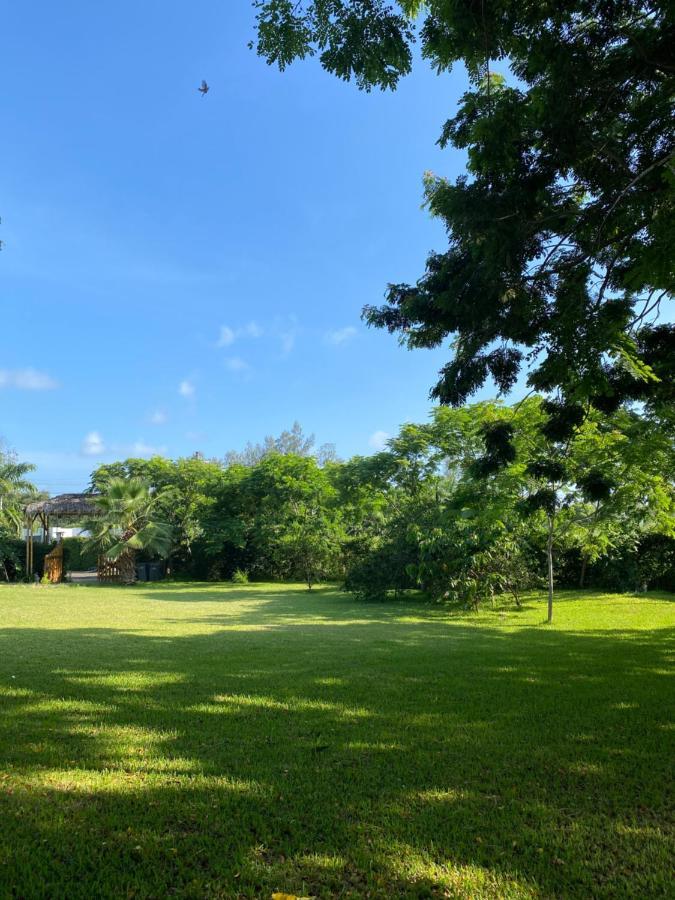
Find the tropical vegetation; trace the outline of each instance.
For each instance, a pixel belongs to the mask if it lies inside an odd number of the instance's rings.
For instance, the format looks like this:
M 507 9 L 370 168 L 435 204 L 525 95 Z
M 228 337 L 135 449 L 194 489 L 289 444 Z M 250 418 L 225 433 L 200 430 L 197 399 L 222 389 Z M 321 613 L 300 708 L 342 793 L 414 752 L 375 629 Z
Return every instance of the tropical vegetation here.
M 549 401 L 529 396 L 513 406 L 488 401 L 460 408 L 435 407 L 427 423 L 404 425 L 383 451 L 343 461 L 316 454 L 313 441 L 295 442 L 296 452 L 278 452 L 273 443 L 243 464 L 234 453 L 220 459 L 131 459 L 98 467 L 89 485 L 99 514 L 84 525 L 90 530 L 89 551 L 116 561 L 128 583 L 135 579 L 135 561 L 164 557 L 173 576 L 225 581 L 239 571 L 252 579 L 303 580 L 309 588 L 324 580 L 340 582 L 362 599 L 374 600 L 416 589 L 435 602 L 459 602 L 473 609 L 506 593 L 518 604 L 523 591 L 546 585 L 550 621 L 555 587 L 591 586 L 633 591 L 650 587 L 675 588 L 675 447 L 670 429 L 659 417 L 625 405 L 611 414 L 592 409 L 575 422 L 557 425 Z M 73 560 L 83 555 L 69 548 Z

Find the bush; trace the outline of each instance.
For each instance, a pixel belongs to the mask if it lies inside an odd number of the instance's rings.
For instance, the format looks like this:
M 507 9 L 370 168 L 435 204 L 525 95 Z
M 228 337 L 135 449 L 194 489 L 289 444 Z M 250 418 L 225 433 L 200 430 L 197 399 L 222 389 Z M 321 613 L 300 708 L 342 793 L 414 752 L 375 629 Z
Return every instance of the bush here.
M 249 577 L 246 571 L 240 569 L 236 569 L 232 575 L 231 579 L 232 583 L 237 584 L 249 584 Z
M 675 590 L 675 539 L 664 535 L 650 534 L 643 537 L 636 549 L 605 557 L 590 566 L 586 582 L 589 586 L 619 591 L 639 591 L 647 589 Z
M 67 571 L 87 571 L 85 570 L 96 568 L 98 553 L 95 547 L 91 546 L 86 538 L 78 537 L 72 537 L 63 539 L 64 553 L 64 566 Z
M 13 581 L 22 574 L 25 568 L 25 543 L 9 536 L 4 532 L 0 530 L 0 579 L 5 580 Z
M 398 594 L 417 586 L 407 570 L 412 560 L 416 562 L 415 548 L 410 546 L 402 539 L 394 539 L 385 542 L 358 557 L 351 560 L 345 580 L 345 588 L 362 600 L 385 600 L 391 592 Z
M 24 539 L 14 537 L 0 530 L 0 580 L 8 579 L 12 581 L 20 580 L 26 578 L 26 548 Z M 51 549 L 55 546 L 54 542 L 45 544 L 35 539 L 33 546 L 34 572 L 41 576 L 44 571 L 44 558 Z

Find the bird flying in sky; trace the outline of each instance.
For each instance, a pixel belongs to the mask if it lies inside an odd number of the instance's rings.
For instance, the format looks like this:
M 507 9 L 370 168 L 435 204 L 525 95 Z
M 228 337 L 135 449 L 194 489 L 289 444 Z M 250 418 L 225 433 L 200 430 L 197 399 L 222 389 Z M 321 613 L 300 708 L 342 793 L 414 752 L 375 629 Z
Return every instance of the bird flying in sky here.
M 209 90 L 209 86 L 205 80 L 202 80 L 201 85 L 198 89 L 198 91 L 202 94 L 203 98 L 207 94 Z

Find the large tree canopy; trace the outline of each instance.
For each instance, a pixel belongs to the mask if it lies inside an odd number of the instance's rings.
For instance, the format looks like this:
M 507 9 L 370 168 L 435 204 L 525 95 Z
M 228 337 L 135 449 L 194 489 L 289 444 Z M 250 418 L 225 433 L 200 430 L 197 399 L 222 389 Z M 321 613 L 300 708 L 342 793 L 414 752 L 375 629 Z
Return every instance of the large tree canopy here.
M 675 28 L 665 0 L 572 0 L 568 2 L 508 0 L 304 0 L 258 0 L 258 53 L 283 68 L 295 59 L 318 54 L 323 68 L 364 88 L 393 88 L 412 66 L 412 43 L 419 38 L 423 54 L 440 73 L 463 61 L 472 85 L 441 132 L 440 143 L 465 150 L 468 171 L 453 183 L 430 173 L 424 178 L 428 208 L 446 223 L 450 247 L 428 257 L 425 273 L 416 284 L 390 284 L 384 305 L 363 310 L 368 323 L 395 332 L 410 347 L 434 347 L 451 337 L 453 353 L 431 394 L 442 402 L 459 406 L 491 377 L 503 393 L 512 387 L 524 367 L 531 385 L 540 392 L 561 392 L 568 404 L 589 399 L 603 409 L 615 408 L 626 398 L 641 399 L 666 411 L 674 400 L 671 376 L 675 366 L 675 328 L 657 321 L 664 301 L 673 297 L 673 189 L 675 185 L 673 109 Z

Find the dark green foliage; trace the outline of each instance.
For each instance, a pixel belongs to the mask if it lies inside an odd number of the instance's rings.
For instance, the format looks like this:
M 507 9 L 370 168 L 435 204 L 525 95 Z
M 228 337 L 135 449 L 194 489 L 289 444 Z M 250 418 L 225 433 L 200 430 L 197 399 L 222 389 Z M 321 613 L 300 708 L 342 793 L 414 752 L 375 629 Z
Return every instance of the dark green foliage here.
M 72 537 L 63 539 L 64 551 L 64 564 L 67 571 L 87 571 L 85 570 L 96 568 L 98 556 L 96 549 L 92 547 L 86 538 L 78 537 Z
M 20 577 L 25 568 L 25 543 L 15 537 L 4 528 L 0 528 L 0 580 L 13 581 Z
M 643 403 L 650 412 L 673 425 L 673 412 L 675 408 L 675 327 L 672 323 L 665 323 L 640 331 L 636 336 L 636 346 L 641 358 L 659 380 L 633 378 L 629 371 L 621 370 L 608 371 L 607 379 L 601 390 L 593 394 L 591 401 L 596 409 L 608 414 L 615 413 L 625 398 Z
M 609 553 L 586 566 L 585 585 L 592 588 L 623 592 L 640 592 L 646 590 L 658 590 L 675 591 L 675 538 L 667 535 L 646 534 L 633 546 Z M 558 568 L 558 582 L 565 587 L 578 587 L 583 563 L 579 550 L 569 550 L 560 558 Z
M 20 581 L 25 579 L 26 569 L 26 549 L 25 540 L 17 537 L 3 529 L 0 529 L 0 580 Z M 54 542 L 44 544 L 36 540 L 33 545 L 34 573 L 41 577 L 44 571 L 44 558 L 55 546 Z
M 527 470 L 534 478 L 541 479 L 551 482 L 562 482 L 565 478 L 566 472 L 564 463 L 555 459 L 538 458 L 528 464 Z
M 466 153 L 466 172 L 453 183 L 429 173 L 424 181 L 427 205 L 446 224 L 449 248 L 429 255 L 425 273 L 414 285 L 390 284 L 384 306 L 364 308 L 366 322 L 399 334 L 408 347 L 437 347 L 453 336 L 454 357 L 442 370 L 431 395 L 442 403 L 461 405 L 491 377 L 502 393 L 511 389 L 523 364 L 529 368 L 529 384 L 541 393 L 560 392 L 564 405 L 590 398 L 599 408 L 616 411 L 622 399 L 640 399 L 664 410 L 673 385 L 672 325 L 654 326 L 662 302 L 672 296 L 674 280 L 673 150 L 675 143 L 673 112 L 675 25 L 664 0 L 574 0 L 570 2 L 503 0 L 487 2 L 340 0 L 258 0 L 258 51 L 283 68 L 293 60 L 317 53 L 324 68 L 342 78 L 355 77 L 360 87 L 393 87 L 410 68 L 412 41 L 419 36 L 423 55 L 440 74 L 463 61 L 472 82 L 459 107 L 443 126 L 439 142 Z M 552 428 L 558 441 L 563 434 L 561 419 Z M 494 72 L 501 65 L 508 77 Z M 424 20 L 413 19 L 423 8 Z
M 591 470 L 587 473 L 582 475 L 578 478 L 578 484 L 585 498 L 592 502 L 597 502 L 606 500 L 610 497 L 612 490 L 615 486 L 613 480 L 600 470 Z
M 504 467 L 514 462 L 516 455 L 516 449 L 513 441 L 515 430 L 512 422 L 498 422 L 488 423 L 482 427 L 481 432 L 485 446 L 485 454 L 475 462 L 473 470 L 477 477 L 486 477 L 497 472 Z
M 412 560 L 417 560 L 417 548 L 413 542 L 407 541 L 403 535 L 385 536 L 382 542 L 372 547 L 365 553 L 352 559 L 344 582 L 345 588 L 353 593 L 358 599 L 373 601 L 383 601 L 393 595 L 398 597 L 405 591 L 417 587 L 416 582 L 410 575 L 408 570 Z
M 581 426 L 586 416 L 586 412 L 581 404 L 567 403 L 551 400 L 547 400 L 542 403 L 542 407 L 547 415 L 547 419 L 541 426 L 542 433 L 547 440 L 554 443 L 563 443 L 568 441 L 573 437 L 575 430 Z
M 553 489 L 547 488 L 540 488 L 521 501 L 519 507 L 525 516 L 529 516 L 540 510 L 550 514 L 554 512 L 556 508 L 556 493 Z

